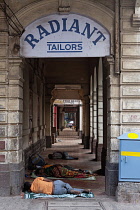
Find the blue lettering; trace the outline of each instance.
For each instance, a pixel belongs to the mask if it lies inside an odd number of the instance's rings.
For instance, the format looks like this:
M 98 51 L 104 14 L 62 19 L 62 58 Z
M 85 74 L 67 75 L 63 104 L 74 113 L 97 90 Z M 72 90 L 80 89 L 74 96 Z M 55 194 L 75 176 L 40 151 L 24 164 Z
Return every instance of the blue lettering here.
M 35 39 L 33 35 L 32 34 L 28 34 L 24 40 L 25 41 L 27 41 L 32 47 L 32 49 L 37 45 L 32 43 L 34 42 L 37 43 L 40 41 L 36 39 Z
M 55 33 L 59 31 L 60 29 L 60 25 L 58 21 L 56 20 L 51 20 L 53 21 L 48 21 L 48 22 L 50 25 L 52 32 L 53 33 Z M 56 29 L 54 26 L 54 22 L 56 25 Z
M 49 49 L 50 51 L 51 49 L 51 44 L 47 44 L 47 45 Z
M 61 20 L 60 24 L 58 20 L 51 20 L 46 23 L 47 30 L 46 28 L 45 28 L 41 25 L 37 25 L 36 28 L 38 31 L 38 35 L 36 39 L 33 34 L 29 34 L 25 37 L 24 41 L 25 41 L 34 49 L 38 42 L 47 36 L 51 35 L 51 34 L 59 32 L 61 29 L 61 33 L 64 32 L 68 32 L 70 34 L 69 32 L 74 32 L 78 34 L 80 34 L 87 37 L 89 39 L 94 35 L 94 40 L 92 37 L 92 41 L 93 45 L 97 45 L 98 42 L 103 41 L 106 39 L 106 38 L 103 33 L 96 28 L 93 25 L 91 29 L 91 24 L 87 23 L 85 23 L 85 25 L 81 32 L 80 31 L 79 20 L 77 19 L 73 19 L 73 21 L 71 25 L 67 31 L 67 18 L 62 18 L 62 22 Z M 61 44 L 58 44 L 58 42 L 48 42 L 47 44 L 48 50 L 71 50 L 82 50 L 83 48 L 83 46 L 80 41 L 78 44 L 77 42 L 68 42 L 65 46 L 64 43 L 66 42 L 61 42 Z M 49 24 L 49 28 L 48 30 L 48 26 Z M 68 39 L 69 41 L 69 37 L 68 35 Z M 70 43 L 72 44 L 69 44 Z
M 74 21 L 71 27 L 68 31 L 74 31 L 71 29 L 75 29 L 76 34 L 77 33 L 80 33 L 79 28 L 79 21 L 76 19 L 74 19 Z
M 65 50 L 64 47 L 63 49 L 61 43 L 60 45 L 60 50 Z
M 78 50 L 82 50 L 83 49 L 82 44 L 78 44 Z
M 98 31 L 97 34 L 100 34 L 98 38 L 94 41 L 93 42 L 94 45 L 96 45 L 99 41 L 102 37 L 103 38 L 103 42 L 106 38 L 102 33 L 103 32 Z
M 41 35 L 45 34 L 45 36 L 48 36 L 50 34 L 43 26 L 39 25 L 35 28 L 38 28 L 40 37 L 40 40 L 43 38 L 45 37 Z
M 63 27 L 62 31 L 67 31 L 66 26 L 66 24 L 67 18 L 62 18 L 63 23 Z
M 97 29 L 98 31 L 98 29 L 94 27 L 94 29 L 90 34 L 90 24 L 86 23 L 86 26 L 84 30 L 81 34 L 84 36 L 85 36 L 85 31 L 87 31 L 87 38 L 90 39 L 93 34 Z
M 76 50 L 77 48 L 76 44 L 72 44 L 72 50 Z
M 70 44 L 66 44 L 65 47 L 66 50 L 70 50 L 71 49 L 71 45 Z
M 59 50 L 59 44 L 57 44 L 57 50 Z
M 54 43 L 52 46 L 52 50 L 57 50 L 56 45 Z

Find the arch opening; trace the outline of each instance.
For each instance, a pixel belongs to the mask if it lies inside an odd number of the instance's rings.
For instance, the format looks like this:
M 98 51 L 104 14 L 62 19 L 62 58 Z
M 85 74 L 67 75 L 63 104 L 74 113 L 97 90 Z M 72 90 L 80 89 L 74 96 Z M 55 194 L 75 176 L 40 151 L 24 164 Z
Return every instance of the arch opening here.
M 23 57 L 102 57 L 110 55 L 110 34 L 105 28 L 95 21 L 86 17 L 77 14 L 59 15 L 58 14 L 47 16 L 35 21 L 26 27 L 25 30 L 20 39 L 20 55 Z

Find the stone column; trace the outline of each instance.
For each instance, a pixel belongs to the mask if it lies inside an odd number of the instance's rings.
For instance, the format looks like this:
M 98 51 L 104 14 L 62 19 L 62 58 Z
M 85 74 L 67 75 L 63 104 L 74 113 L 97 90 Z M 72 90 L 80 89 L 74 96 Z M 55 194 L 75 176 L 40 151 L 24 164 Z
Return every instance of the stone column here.
M 97 71 L 95 66 L 94 70 L 93 79 L 93 131 L 94 135 L 93 144 L 93 152 L 97 151 L 96 150 L 97 135 Z
M 33 113 L 32 120 L 32 125 L 33 131 L 32 136 L 33 144 L 37 143 L 38 137 L 38 115 L 39 111 L 38 106 L 39 108 L 39 102 L 37 86 L 37 77 L 35 74 L 34 77 L 33 88 L 32 86 L 33 90 L 32 92 L 33 96 L 33 107 L 32 105 L 33 110 L 32 115 Z
M 59 136 L 60 128 L 60 107 L 58 105 L 57 110 L 57 132 Z
M 53 105 L 53 127 L 55 127 L 57 131 L 57 107 L 56 105 L 55 105 Z
M 51 101 L 51 96 L 46 96 L 46 100 L 44 101 L 46 101 L 45 106 L 46 110 L 45 108 L 45 113 L 46 127 L 45 131 L 46 133 L 46 146 L 47 148 L 51 148 L 52 144 L 51 133 L 51 106 L 50 99 Z
M 76 131 L 79 131 L 79 105 L 77 108 L 77 112 L 75 113 L 76 117 L 75 116 L 76 120 Z
M 62 111 L 63 109 L 63 107 L 59 107 L 59 130 L 62 131 L 63 130 L 64 122 L 64 112 Z
M 9 162 L 8 153 L 11 148 L 9 148 L 8 142 L 8 126 L 7 121 L 8 121 L 7 117 L 8 113 L 8 104 L 7 106 L 8 100 L 8 76 L 7 78 L 8 72 L 8 63 L 7 58 L 8 54 L 7 50 L 8 46 L 8 35 L 5 17 L 1 9 L 0 11 L 0 31 L 1 29 L 0 38 L 0 47 L 1 45 L 0 54 L 0 195 L 3 196 L 7 195 L 6 196 L 11 194 L 10 189 L 11 184 L 10 181 L 10 173 Z M 14 140 L 13 143 L 11 141 L 11 147 L 14 147 Z M 1 5 L 4 6 L 4 5 L 5 4 Z
M 96 146 L 96 158 L 99 162 L 101 159 L 101 154 L 103 143 L 103 75 L 102 70 L 103 72 L 102 62 L 102 58 L 99 59 L 98 72 L 98 102 L 97 100 L 98 106 L 98 117 L 97 115 L 98 121 L 98 126 L 97 124 L 98 130 L 98 140 Z
M 85 129 L 85 102 L 83 98 L 82 103 L 82 115 L 83 117 L 82 122 L 83 126 L 82 139 L 82 144 L 84 145 Z
M 82 138 L 83 128 L 83 109 L 82 102 L 81 100 L 79 107 L 79 138 Z
M 0 37 L 0 77 L 0 195 L 3 196 L 15 195 L 19 194 L 21 190 L 21 186 L 24 180 L 24 167 L 23 158 L 22 151 L 23 153 L 22 144 L 22 129 L 23 121 L 22 117 L 23 113 L 23 79 L 22 70 L 20 66 L 22 60 L 17 57 L 13 57 L 8 60 L 8 55 L 9 55 L 8 51 L 9 43 L 8 36 L 7 25 L 5 21 L 5 16 L 0 9 L 0 32 L 1 30 Z
M 0 135 L 1 139 L 0 166 L 0 180 L 3 180 L 0 185 L 0 194 L 3 195 L 11 195 L 9 194 L 15 195 L 19 194 L 24 180 L 24 174 L 23 151 L 22 143 L 23 115 L 23 78 L 22 69 L 20 66 L 22 60 L 14 58 L 16 59 L 9 59 L 9 73 L 5 84 L 1 88 L 0 95 L 1 93 L 1 115 L 0 113 L 1 119 L 1 124 Z
M 107 153 L 107 129 L 108 127 L 107 120 L 108 122 L 107 118 L 108 106 L 107 91 L 108 90 L 107 85 L 107 74 L 108 70 L 106 68 L 104 64 L 103 67 L 103 144 L 101 156 L 101 164 L 102 174 L 105 174 L 106 159 Z
M 62 124 L 62 111 L 61 113 L 62 108 L 60 106 L 59 109 L 59 128 L 61 132 Z
M 23 92 L 23 96 L 24 100 L 25 98 L 27 99 L 23 101 L 23 110 L 24 108 L 23 117 L 23 150 L 27 148 L 31 144 L 30 139 L 31 141 L 30 136 L 30 126 L 31 122 L 29 118 L 30 112 L 29 108 L 30 106 L 30 98 L 29 81 L 29 70 L 27 64 L 24 64 L 23 74 L 25 82 L 24 83 Z
M 106 78 L 107 82 L 107 117 L 107 145 L 107 154 L 106 159 L 105 174 L 106 180 L 105 187 L 107 195 L 115 195 L 117 187 L 118 181 L 118 158 L 119 154 L 118 150 L 119 148 L 117 136 L 118 138 L 120 130 L 119 124 L 120 120 L 120 95 L 119 91 L 120 87 L 120 80 L 119 75 L 115 74 L 114 73 L 114 59 L 110 57 L 107 60 L 106 67 L 108 71 L 108 74 Z
M 94 96 L 93 98 L 94 94 L 94 68 L 95 67 L 91 66 L 91 70 L 90 83 L 90 133 L 91 149 L 91 154 L 93 154 L 95 150 L 95 146 L 94 143 L 95 139 L 94 132 Z
M 92 139 L 93 135 L 93 76 L 91 73 L 90 80 L 90 136 Z
M 38 79 L 39 83 L 38 88 L 38 120 L 37 118 L 38 122 L 38 144 L 40 144 L 40 150 L 39 152 L 43 150 L 46 146 L 45 135 L 45 121 L 44 123 L 45 117 L 44 118 L 45 110 L 45 106 L 44 108 L 45 100 L 45 88 L 43 82 L 44 79 L 45 81 L 44 76 L 45 75 L 40 75 L 43 77 L 40 79 Z
M 84 144 L 84 149 L 89 149 L 90 147 L 90 102 L 89 95 L 85 96 L 84 95 L 85 103 L 85 114 L 84 112 L 85 118 L 85 129 Z

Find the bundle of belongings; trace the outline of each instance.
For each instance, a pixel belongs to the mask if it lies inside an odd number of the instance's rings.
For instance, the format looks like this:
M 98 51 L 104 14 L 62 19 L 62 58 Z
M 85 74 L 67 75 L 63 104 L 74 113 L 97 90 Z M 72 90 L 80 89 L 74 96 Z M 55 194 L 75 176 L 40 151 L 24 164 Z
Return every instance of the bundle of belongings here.
M 28 163 L 28 170 L 33 170 L 37 168 L 38 166 L 41 167 L 45 165 L 46 164 L 44 159 L 41 155 L 37 154 L 31 154 L 33 155 L 29 156 Z
M 72 160 L 78 160 L 78 158 L 76 157 L 68 156 L 70 155 L 66 152 L 55 151 L 57 152 L 53 152 L 53 154 L 49 154 L 48 157 L 50 159 L 59 159 Z
M 48 165 L 47 164 L 41 167 L 42 168 L 38 168 L 32 173 L 32 177 L 34 177 L 34 178 L 38 176 L 49 177 L 66 178 L 91 178 L 91 180 L 95 179 L 95 177 L 94 177 L 92 172 L 88 170 L 74 169 L 73 168 L 66 165 L 64 166 L 60 164 Z
M 34 178 L 41 176 L 45 177 L 56 178 L 71 178 L 87 180 L 87 179 L 92 180 L 96 180 L 94 175 L 92 171 L 79 169 L 75 169 L 70 166 L 66 165 L 56 164 L 52 164 L 50 165 L 46 164 L 44 159 L 41 155 L 37 154 L 34 154 L 29 157 L 28 166 L 28 170 L 32 170 L 31 177 Z M 67 156 L 67 153 L 66 154 Z

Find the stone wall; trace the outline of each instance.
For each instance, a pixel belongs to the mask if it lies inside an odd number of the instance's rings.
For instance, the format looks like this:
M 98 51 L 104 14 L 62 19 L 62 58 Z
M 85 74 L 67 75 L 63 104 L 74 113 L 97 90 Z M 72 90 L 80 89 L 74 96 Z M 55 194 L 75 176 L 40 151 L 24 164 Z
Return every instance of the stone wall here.
M 35 144 L 33 144 L 26 149 L 24 151 L 24 157 L 25 165 L 25 169 L 28 169 L 28 165 L 29 157 L 34 154 L 41 154 L 41 153 L 46 147 L 46 139 L 42 139 L 38 140 Z
M 120 126 L 119 121 L 120 123 L 119 103 L 119 75 L 115 74 L 115 65 L 114 60 L 113 58 L 109 58 L 108 57 L 107 62 L 108 63 L 104 62 L 105 68 L 108 73 L 104 79 L 106 80 L 107 99 L 106 101 L 104 100 L 107 104 L 106 114 L 104 111 L 104 115 L 106 115 L 106 120 L 107 124 L 106 131 L 106 140 L 104 137 L 104 141 L 106 141 L 106 143 L 104 142 L 104 152 L 106 156 L 105 176 L 106 184 L 105 182 L 106 187 L 106 191 L 107 195 L 109 195 L 114 196 L 116 191 L 118 178 L 118 144 L 117 135 L 118 137 L 120 133 Z
M 121 46 L 121 76 L 120 81 L 121 85 L 120 94 L 121 97 L 120 101 L 121 119 L 120 124 L 121 122 L 121 134 L 125 133 L 126 132 L 139 132 L 140 130 L 140 97 L 140 60 L 139 62 L 140 54 L 140 36 L 139 27 L 133 25 L 132 19 L 134 11 L 135 5 L 134 6 L 134 1 L 129 1 L 126 5 L 126 1 L 122 1 L 121 6 L 121 41 L 122 39 Z
M 139 29 L 140 23 L 138 18 L 135 23 L 134 16 L 137 17 L 137 10 L 134 3 L 139 1 L 132 1 L 134 0 L 127 1 L 123 0 L 121 3 L 121 20 L 120 24 L 121 38 L 121 62 L 120 66 L 121 70 L 120 85 L 120 110 L 121 114 L 120 117 L 120 134 L 129 132 L 131 133 L 140 132 L 140 76 L 140 34 Z M 119 182 L 118 187 L 116 193 L 116 197 L 119 202 L 123 201 L 124 202 L 139 202 L 140 193 L 139 188 L 139 183 L 129 182 Z M 119 147 L 119 141 L 118 143 L 118 149 Z M 139 7 L 140 9 L 140 4 Z
M 140 183 L 128 182 L 120 182 L 118 185 L 118 186 L 116 194 L 116 200 L 119 202 L 134 203 L 140 203 Z
M 22 107 L 23 99 L 23 80 L 22 71 L 20 67 L 21 59 L 8 56 L 10 55 L 9 46 L 9 42 L 8 29 L 4 13 L 0 9 L 0 32 L 1 30 L 0 37 L 0 95 L 0 195 L 4 195 L 17 194 L 21 191 L 21 186 L 23 182 L 24 176 L 24 166 L 22 152 L 22 123 L 23 105 Z
M 111 40 L 111 48 L 110 52 L 112 56 L 106 59 L 106 67 L 107 73 L 105 78 L 107 86 L 107 128 L 106 149 L 107 153 L 106 172 L 106 191 L 108 195 L 114 195 L 117 187 L 119 151 L 119 142 L 116 138 L 124 132 L 138 132 L 140 129 L 140 64 L 140 48 L 139 46 L 140 38 L 138 13 L 139 9 L 135 8 L 135 0 L 110 1 L 100 0 L 99 2 L 90 0 L 86 1 L 75 0 L 71 1 L 46 0 L 38 1 L 31 0 L 18 2 L 15 8 L 15 0 L 7 2 L 24 28 L 35 20 L 47 15 L 56 13 L 61 10 L 66 9 L 63 5 L 62 1 L 70 6 L 69 11 L 75 13 L 87 16 L 96 20 L 100 23 L 110 32 Z M 0 61 L 0 181 L 0 194 L 3 192 L 8 195 L 18 193 L 24 178 L 24 156 L 26 164 L 30 153 L 37 152 L 45 146 L 45 129 L 48 137 L 51 137 L 50 94 L 48 97 L 47 111 L 45 114 L 45 91 L 43 74 L 37 70 L 43 68 L 42 63 L 36 64 L 36 58 L 24 63 L 18 52 L 13 51 L 15 45 L 19 46 L 19 37 L 12 28 L 8 29 L 5 16 L 0 9 Z M 119 183 L 118 200 L 122 192 L 121 187 L 125 187 Z M 120 11 L 118 11 L 118 6 L 116 2 L 120 2 Z M 14 178 L 14 174 L 17 174 L 17 179 Z M 23 157 L 23 150 L 26 152 Z M 2 0 L 0 2 L 4 6 Z M 89 134 L 87 128 L 87 136 Z M 47 121 L 49 122 L 46 128 Z M 49 144 L 52 143 L 50 139 Z M 3 176 L 5 179 L 3 183 Z
M 41 71 L 38 72 L 39 67 L 42 70 L 43 66 L 40 61 L 37 67 L 36 59 L 30 60 L 32 63 L 26 63 L 25 59 L 20 58 L 19 51 L 20 44 L 19 43 L 22 30 L 33 21 L 47 15 L 58 13 L 58 11 L 65 9 L 65 4 L 71 5 L 69 11 L 75 13 L 87 16 L 95 19 L 103 25 L 104 25 L 106 29 L 110 31 L 111 37 L 111 53 L 113 53 L 114 45 L 113 39 L 114 29 L 114 14 L 113 7 L 109 2 L 109 7 L 105 0 L 99 3 L 94 1 L 81 1 L 77 0 L 73 1 L 44 0 L 40 1 L 31 0 L 21 1 L 16 1 L 16 8 L 15 5 L 15 0 L 7 1 L 7 3 L 13 11 L 12 14 L 8 8 L 5 10 L 15 23 L 15 26 L 12 22 L 6 22 L 6 17 L 0 9 L 0 49 L 1 47 L 0 54 L 0 142 L 1 140 L 0 149 L 0 194 L 4 195 L 19 194 L 21 186 L 24 180 L 24 154 L 23 149 L 25 152 L 25 159 L 27 160 L 30 152 L 32 152 L 31 145 L 34 147 L 33 151 L 38 151 L 38 147 L 40 140 L 44 142 L 45 130 L 45 124 L 49 124 L 46 128 L 47 136 L 51 136 L 50 128 L 50 108 L 48 105 L 48 114 L 45 113 L 45 92 L 42 79 Z M 86 135 L 89 136 L 89 119 L 87 119 L 87 124 Z M 49 114 L 49 123 L 46 121 L 44 116 Z M 28 73 L 31 68 L 35 72 L 29 76 Z M 6 5 L 4 5 L 2 0 L 0 2 L 4 9 Z M 16 31 L 16 26 L 18 27 L 19 31 Z M 11 23 L 14 27 L 10 27 Z M 87 106 L 87 113 L 89 111 Z M 15 14 L 16 18 L 12 15 Z M 22 23 L 22 26 L 18 23 Z M 30 105 L 33 107 L 30 109 Z M 5 178 L 3 182 L 3 177 Z
M 23 93 L 24 97 L 23 108 L 24 112 L 23 113 L 23 144 L 25 167 L 26 169 L 28 166 L 28 160 L 30 155 L 38 153 L 39 154 L 46 148 L 45 129 L 45 119 L 44 115 L 45 109 L 45 90 L 43 82 L 44 82 L 44 76 L 42 70 L 42 62 L 39 62 L 39 60 L 27 59 L 24 62 L 23 68 L 24 76 L 24 84 Z

